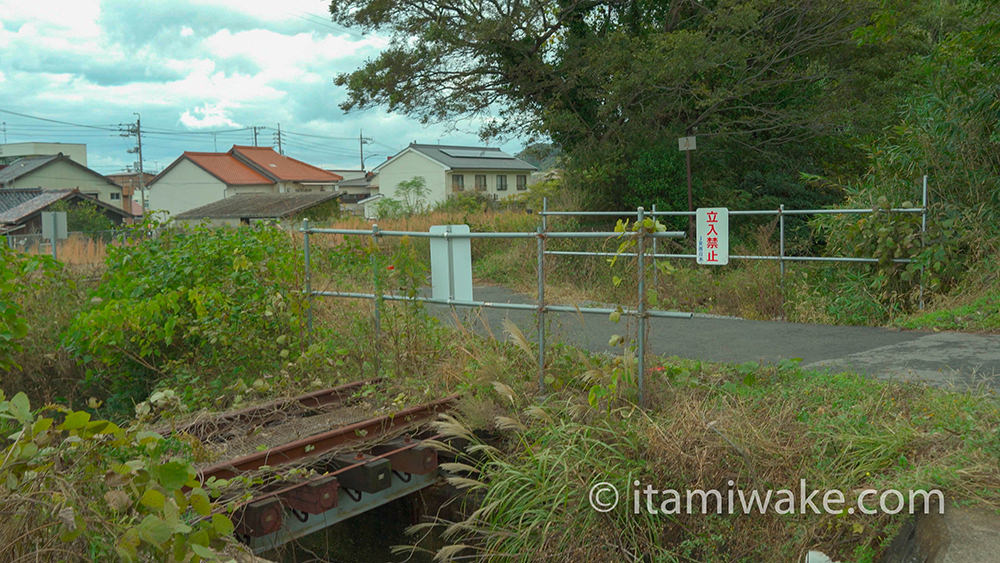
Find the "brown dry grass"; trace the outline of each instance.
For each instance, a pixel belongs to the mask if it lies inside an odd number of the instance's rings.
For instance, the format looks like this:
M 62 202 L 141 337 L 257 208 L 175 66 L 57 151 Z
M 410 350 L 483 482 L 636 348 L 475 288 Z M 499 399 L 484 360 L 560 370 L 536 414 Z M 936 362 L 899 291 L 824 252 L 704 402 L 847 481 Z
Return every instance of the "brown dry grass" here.
M 109 243 L 100 239 L 74 233 L 64 240 L 58 242 L 57 251 L 58 260 L 69 265 L 90 265 L 103 264 L 106 257 L 106 249 Z M 27 251 L 30 254 L 38 254 L 51 255 L 51 246 L 47 244 L 32 245 Z

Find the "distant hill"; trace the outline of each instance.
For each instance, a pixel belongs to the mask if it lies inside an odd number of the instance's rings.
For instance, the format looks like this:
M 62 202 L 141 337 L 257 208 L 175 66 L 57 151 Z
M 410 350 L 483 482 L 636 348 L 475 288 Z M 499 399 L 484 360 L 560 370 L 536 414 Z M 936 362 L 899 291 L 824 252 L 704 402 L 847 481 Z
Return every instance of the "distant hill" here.
M 558 157 L 561 155 L 561 149 L 555 145 L 550 143 L 535 143 L 525 147 L 522 151 L 516 154 L 517 157 L 535 166 L 541 171 L 547 170 L 557 166 Z

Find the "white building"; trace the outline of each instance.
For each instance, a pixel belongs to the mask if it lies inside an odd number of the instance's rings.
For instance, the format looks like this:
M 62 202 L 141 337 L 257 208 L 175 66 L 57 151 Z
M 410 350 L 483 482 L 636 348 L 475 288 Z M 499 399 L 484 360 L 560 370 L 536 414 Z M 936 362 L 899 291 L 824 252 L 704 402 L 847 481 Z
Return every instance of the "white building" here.
M 525 191 L 531 180 L 531 174 L 537 170 L 534 166 L 496 148 L 421 144 L 412 143 L 405 149 L 382 163 L 373 170 L 377 175 L 378 194 L 397 199 L 395 192 L 397 185 L 416 177 L 423 177 L 428 191 L 427 204 L 444 201 L 451 193 L 478 192 L 497 200 Z
M 62 190 L 79 190 L 82 194 L 90 196 L 105 204 L 123 208 L 122 188 L 104 176 L 94 171 L 62 154 L 48 156 L 26 157 L 20 158 L 0 169 L 0 188 L 40 188 L 47 191 Z
M 150 211 L 164 211 L 174 215 L 238 194 L 267 194 L 334 191 L 341 176 L 278 153 L 269 147 L 235 146 L 227 153 L 185 152 L 151 181 L 146 188 Z
M 38 157 L 62 154 L 77 163 L 85 167 L 87 166 L 87 155 L 86 144 L 74 143 L 28 142 L 0 144 L 0 165 L 11 164 L 15 159 L 26 157 Z

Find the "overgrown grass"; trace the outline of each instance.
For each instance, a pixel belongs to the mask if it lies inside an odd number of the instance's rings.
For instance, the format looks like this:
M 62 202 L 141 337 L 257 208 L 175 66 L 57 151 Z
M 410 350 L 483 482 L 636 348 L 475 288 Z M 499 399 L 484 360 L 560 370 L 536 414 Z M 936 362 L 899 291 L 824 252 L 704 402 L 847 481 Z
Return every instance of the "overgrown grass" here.
M 975 392 L 957 393 L 922 387 L 877 382 L 852 374 L 825 375 L 791 367 L 713 366 L 688 361 L 667 361 L 652 381 L 651 409 L 645 412 L 623 401 L 605 413 L 594 410 L 573 384 L 540 404 L 509 386 L 498 384 L 490 402 L 504 412 L 483 429 L 480 406 L 472 407 L 471 422 L 449 421 L 438 428 L 472 442 L 460 455 L 463 465 L 447 466 L 461 475 L 452 483 L 476 491 L 464 522 L 438 522 L 451 545 L 437 553 L 442 560 L 593 561 L 649 560 L 662 561 L 763 561 L 798 560 L 810 549 L 819 549 L 838 560 L 875 561 L 905 517 L 896 515 L 826 514 L 649 514 L 643 501 L 638 515 L 634 511 L 635 482 L 662 490 L 712 489 L 721 490 L 799 490 L 801 478 L 811 490 L 840 489 L 851 504 L 862 489 L 942 490 L 947 501 L 968 500 L 1000 510 L 1000 404 L 995 395 Z M 604 480 L 617 486 L 622 500 L 615 510 L 602 515 L 588 504 L 589 487 Z
M 912 329 L 933 329 L 1000 333 L 1000 251 L 996 251 L 967 273 L 962 283 L 948 295 L 931 297 L 927 312 L 918 313 L 896 320 L 897 326 Z
M 390 384 L 365 399 L 390 410 L 463 391 L 461 421 L 469 430 L 451 426 L 457 434 L 491 437 L 466 460 L 482 496 L 470 496 L 473 519 L 452 528 L 450 539 L 489 559 L 618 560 L 646 556 L 661 560 L 787 560 L 815 547 L 842 559 L 873 560 L 901 518 L 886 516 L 689 516 L 635 515 L 623 510 L 599 515 L 587 506 L 587 489 L 597 480 L 613 481 L 626 491 L 634 479 L 660 488 L 725 488 L 730 479 L 742 489 L 795 488 L 802 477 L 816 489 L 942 488 L 947 498 L 1000 506 L 1000 410 L 995 396 L 977 392 L 959 393 L 870 380 L 850 374 L 830 375 L 802 371 L 787 363 L 779 366 L 718 366 L 674 360 L 657 363 L 648 376 L 649 411 L 634 408 L 634 381 L 615 377 L 635 364 L 556 345 L 548 355 L 549 396 L 538 399 L 533 347 L 514 329 L 510 340 L 479 322 L 448 329 L 427 316 L 418 305 L 384 302 L 380 334 L 374 334 L 371 302 L 317 298 L 313 310 L 316 331 L 312 343 L 288 334 L 302 322 L 302 309 L 277 332 L 243 323 L 254 349 L 240 347 L 230 361 L 255 353 L 252 373 L 225 371 L 224 357 L 199 354 L 205 334 L 180 331 L 162 348 L 158 389 L 177 389 L 182 411 L 200 407 L 223 408 L 372 376 L 387 375 Z M 221 292 L 244 313 L 267 311 L 269 290 L 246 302 L 234 288 L 260 284 L 292 294 L 301 282 L 297 269 L 283 262 L 281 281 L 265 271 L 266 262 L 224 264 L 183 275 L 165 258 L 142 254 L 145 275 L 165 276 L 175 287 L 189 287 L 196 273 L 206 290 Z M 88 302 L 87 285 L 72 286 L 54 277 L 40 292 L 20 296 L 34 335 L 61 333 L 83 307 L 95 310 L 113 300 L 130 303 L 121 283 L 95 303 Z M 375 253 L 381 288 L 400 293 L 413 292 L 427 276 L 418 241 L 394 241 Z M 334 283 L 368 284 L 372 249 L 364 243 L 317 245 L 315 275 Z M 770 297 L 752 279 L 772 279 L 762 263 L 724 273 L 710 269 L 663 273 L 662 284 L 717 283 L 718 291 L 743 291 L 729 306 Z M 27 364 L 34 349 L 26 346 L 22 360 L 33 379 L 18 380 L 17 386 L 44 386 L 48 363 Z M 609 268 L 599 260 L 590 272 L 579 265 L 552 277 L 591 276 L 595 293 Z M 161 249 L 186 265 L 205 245 Z M 192 368 L 208 361 L 218 385 L 208 385 Z M 270 254 L 283 259 L 298 251 L 294 241 L 273 242 L 282 248 Z M 43 319 L 50 303 L 76 304 L 63 313 Z M 512 231 L 525 216 L 495 217 Z M 596 405 L 591 396 L 595 386 L 613 390 Z M 27 346 L 58 348 L 56 336 Z M 508 250 L 499 245 L 478 250 L 502 257 Z M 195 321 L 210 314 L 177 307 Z M 605 295 L 629 294 L 624 283 Z M 104 279 L 119 279 L 130 270 L 119 269 Z M 146 284 L 142 276 L 129 278 L 129 284 Z

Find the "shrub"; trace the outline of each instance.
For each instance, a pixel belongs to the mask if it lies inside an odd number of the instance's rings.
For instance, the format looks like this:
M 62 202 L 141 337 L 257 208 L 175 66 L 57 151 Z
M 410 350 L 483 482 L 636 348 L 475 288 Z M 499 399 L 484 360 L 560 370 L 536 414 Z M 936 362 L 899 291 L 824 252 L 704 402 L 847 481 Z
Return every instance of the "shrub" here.
M 93 307 L 78 316 L 65 334 L 65 344 L 88 367 L 88 384 L 107 395 L 111 411 L 131 410 L 131 404 L 143 400 L 158 383 L 184 382 L 185 388 L 178 390 L 187 402 L 201 402 L 239 376 L 249 376 L 281 362 L 301 339 L 300 260 L 291 239 L 284 231 L 264 226 L 220 230 L 201 226 L 167 228 L 141 242 L 109 249 L 106 271 L 92 298 Z M 145 224 L 136 229 L 153 230 L 159 225 Z
M 221 549 L 232 542 L 233 525 L 227 515 L 216 513 L 207 492 L 198 480 L 185 445 L 152 432 L 121 428 L 107 420 L 91 420 L 91 414 L 51 405 L 33 413 L 27 396 L 20 392 L 7 401 L 0 390 L 0 433 L 12 441 L 0 450 L 0 501 L 6 514 L 0 521 L 0 558 L 6 561 L 25 560 L 125 560 L 188 561 L 217 560 Z
M 56 263 L 48 257 L 22 254 L 10 248 L 5 243 L 0 245 L 0 320 L 0 370 L 8 371 L 17 367 L 14 356 L 22 347 L 20 340 L 26 336 L 29 328 L 22 309 L 15 296 L 26 290 L 35 290 L 42 281 L 56 271 Z

